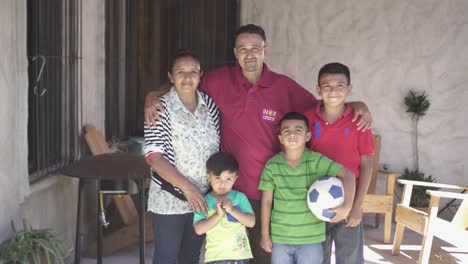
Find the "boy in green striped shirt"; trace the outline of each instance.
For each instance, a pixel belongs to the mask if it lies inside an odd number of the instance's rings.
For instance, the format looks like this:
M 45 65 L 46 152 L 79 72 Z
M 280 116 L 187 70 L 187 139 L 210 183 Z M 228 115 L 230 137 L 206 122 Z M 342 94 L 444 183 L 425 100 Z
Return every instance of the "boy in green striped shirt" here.
M 352 206 L 355 190 L 355 178 L 353 173 L 339 164 L 332 161 L 321 154 L 306 149 L 306 144 L 311 138 L 308 121 L 304 115 L 294 112 L 289 112 L 280 121 L 279 140 L 283 147 L 283 151 L 272 157 L 266 164 L 257 189 L 262 190 L 261 213 L 261 229 L 262 235 L 260 245 L 266 251 L 271 253 L 271 264 L 298 263 L 323 263 L 322 243 L 325 239 L 325 223 L 314 216 L 310 211 L 306 202 L 307 192 L 311 184 L 320 177 L 327 176 L 338 176 L 343 181 L 345 200 L 343 206 L 330 210 L 336 214 L 330 221 L 337 222 L 346 218 Z

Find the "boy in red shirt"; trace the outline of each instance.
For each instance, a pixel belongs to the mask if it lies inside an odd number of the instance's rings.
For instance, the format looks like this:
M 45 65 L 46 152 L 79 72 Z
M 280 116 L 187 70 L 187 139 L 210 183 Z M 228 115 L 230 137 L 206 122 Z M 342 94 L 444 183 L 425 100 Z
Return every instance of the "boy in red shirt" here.
M 352 108 L 344 102 L 352 89 L 349 68 L 341 63 L 330 63 L 323 66 L 319 72 L 317 90 L 322 100 L 318 102 L 315 108 L 306 111 L 305 115 L 309 120 L 312 137 L 309 148 L 324 155 L 351 170 L 356 176 L 356 193 L 353 206 L 346 220 L 336 223 L 326 223 L 326 240 L 323 244 L 323 263 L 330 263 L 332 242 L 335 242 L 335 251 L 336 263 L 364 263 L 363 248 L 362 204 L 370 182 L 372 165 L 372 156 L 374 152 L 373 136 L 371 130 L 358 131 L 352 120 L 354 113 Z

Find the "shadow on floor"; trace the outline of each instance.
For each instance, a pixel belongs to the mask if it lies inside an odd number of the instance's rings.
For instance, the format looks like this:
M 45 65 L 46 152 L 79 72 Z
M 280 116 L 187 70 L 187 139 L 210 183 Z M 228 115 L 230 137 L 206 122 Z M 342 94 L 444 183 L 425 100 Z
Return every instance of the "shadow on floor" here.
M 386 264 L 390 263 L 407 264 L 413 264 L 417 263 L 421 246 L 422 236 L 410 230 L 405 230 L 403 241 L 401 247 L 401 253 L 397 256 L 391 255 L 392 244 L 383 244 L 383 224 L 378 228 L 374 228 L 369 226 L 365 226 L 365 246 L 364 251 L 365 259 L 365 263 L 370 264 Z M 437 238 L 434 238 L 430 261 L 431 264 L 468 263 L 468 251 L 461 252 L 447 243 Z M 104 258 L 103 263 L 122 264 L 139 263 L 139 254 L 137 244 L 135 247 L 127 249 L 110 256 Z M 145 259 L 146 263 L 152 263 L 153 247 L 152 243 L 146 244 Z M 97 261 L 93 259 L 82 258 L 81 264 L 93 264 Z M 392 227 L 392 237 L 395 226 L 394 224 Z

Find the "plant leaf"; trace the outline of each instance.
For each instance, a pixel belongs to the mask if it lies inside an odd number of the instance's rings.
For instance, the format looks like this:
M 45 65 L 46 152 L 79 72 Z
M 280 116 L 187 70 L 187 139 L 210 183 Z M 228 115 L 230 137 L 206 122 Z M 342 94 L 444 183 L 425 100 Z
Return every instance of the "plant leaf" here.
M 431 187 L 417 186 L 413 186 L 413 189 L 411 197 L 410 205 L 418 207 L 424 207 L 428 206 L 429 202 L 429 196 L 426 192 L 426 190 L 437 190 L 440 188 Z M 435 178 L 432 177 L 432 175 L 427 175 L 418 169 L 410 170 L 407 168 L 405 168 L 402 175 L 401 174 L 400 179 L 425 182 L 436 182 Z
M 35 251 L 31 253 L 31 258 L 32 256 L 33 263 L 38 264 L 40 264 L 40 250 L 41 249 L 37 248 L 34 250 Z
M 427 95 L 425 91 L 424 91 L 420 93 L 412 90 L 411 89 L 405 98 L 404 97 L 404 102 L 407 107 L 406 113 L 407 112 L 412 114 L 412 118 L 418 120 L 425 115 L 428 110 L 430 106 L 430 102 Z
M 14 236 L 5 242 L 0 247 L 0 259 L 5 261 L 5 263 L 22 263 L 29 264 L 31 262 L 41 264 L 41 256 L 47 257 L 47 263 L 64 263 L 64 258 L 66 250 L 64 242 L 50 229 L 34 229 L 28 225 L 25 219 L 23 219 L 24 230 L 17 231 L 12 220 L 11 223 L 12 227 L 15 232 Z

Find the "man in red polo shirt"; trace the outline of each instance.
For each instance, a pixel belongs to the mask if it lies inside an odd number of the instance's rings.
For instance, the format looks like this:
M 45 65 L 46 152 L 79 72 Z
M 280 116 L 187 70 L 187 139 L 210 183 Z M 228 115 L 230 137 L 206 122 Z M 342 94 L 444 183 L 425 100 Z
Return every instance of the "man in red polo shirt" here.
M 317 101 L 313 95 L 289 77 L 270 71 L 264 61 L 268 49 L 264 30 L 260 26 L 249 24 L 240 27 L 236 33 L 234 52 L 239 65 L 234 67 L 221 67 L 205 74 L 202 78 L 199 89 L 211 96 L 222 112 L 221 125 L 221 150 L 233 154 L 239 162 L 239 175 L 234 188 L 246 194 L 250 201 L 256 216 L 256 225 L 249 233 L 254 260 L 250 263 L 270 263 L 270 256 L 259 247 L 260 235 L 260 207 L 261 193 L 257 188 L 262 171 L 267 160 L 280 151 L 280 145 L 277 136 L 277 123 L 282 116 L 290 111 L 301 112 L 313 107 Z M 160 108 L 158 97 L 162 92 L 152 92 L 147 95 L 145 105 L 145 119 L 147 123 L 151 123 L 158 119 L 155 108 Z M 359 129 L 364 130 L 370 128 L 371 116 L 364 103 L 350 103 L 356 114 L 354 121 L 358 115 L 362 116 L 357 125 Z M 207 207 L 202 194 L 191 194 L 192 198 L 188 199 L 194 210 L 200 210 Z

